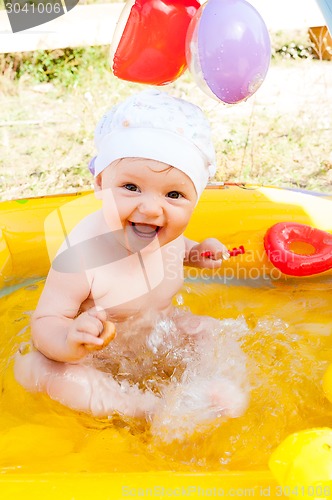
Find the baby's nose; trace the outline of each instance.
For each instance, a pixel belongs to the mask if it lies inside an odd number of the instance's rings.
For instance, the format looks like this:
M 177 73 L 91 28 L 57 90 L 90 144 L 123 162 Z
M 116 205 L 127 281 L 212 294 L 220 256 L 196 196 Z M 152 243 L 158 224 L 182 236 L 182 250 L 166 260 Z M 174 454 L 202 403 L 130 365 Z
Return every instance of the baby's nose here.
M 150 216 L 158 216 L 162 214 L 163 212 L 162 204 L 157 196 L 145 196 L 141 201 L 141 202 L 139 206 L 139 210 L 142 214 Z

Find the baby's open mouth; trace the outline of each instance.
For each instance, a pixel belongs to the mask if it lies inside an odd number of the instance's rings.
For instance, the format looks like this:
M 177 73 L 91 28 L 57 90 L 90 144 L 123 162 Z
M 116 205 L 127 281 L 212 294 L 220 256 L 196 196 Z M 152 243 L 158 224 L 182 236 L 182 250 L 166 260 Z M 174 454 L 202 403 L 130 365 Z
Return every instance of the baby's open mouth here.
M 155 237 L 158 232 L 161 228 L 160 226 L 148 224 L 139 223 L 131 222 L 130 220 L 130 224 L 135 234 L 142 238 L 151 238 Z

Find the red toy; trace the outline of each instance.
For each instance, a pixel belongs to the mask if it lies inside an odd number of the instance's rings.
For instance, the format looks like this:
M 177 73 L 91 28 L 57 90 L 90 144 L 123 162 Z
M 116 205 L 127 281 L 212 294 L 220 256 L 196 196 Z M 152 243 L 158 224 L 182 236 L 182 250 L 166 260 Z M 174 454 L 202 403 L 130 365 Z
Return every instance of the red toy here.
M 264 239 L 264 246 L 269 259 L 273 265 L 285 274 L 295 276 L 308 276 L 326 271 L 332 268 L 332 235 L 329 233 L 304 224 L 288 222 L 274 224 L 266 233 Z M 292 245 L 301 243 L 305 244 L 308 250 L 304 253 L 299 253 L 291 249 Z
M 232 250 L 228 250 L 230 257 L 234 257 L 245 253 L 245 250 L 243 246 L 242 245 L 237 248 L 235 246 Z M 202 257 L 204 257 L 208 258 L 212 256 L 212 254 L 210 251 L 206 251 L 201 254 Z

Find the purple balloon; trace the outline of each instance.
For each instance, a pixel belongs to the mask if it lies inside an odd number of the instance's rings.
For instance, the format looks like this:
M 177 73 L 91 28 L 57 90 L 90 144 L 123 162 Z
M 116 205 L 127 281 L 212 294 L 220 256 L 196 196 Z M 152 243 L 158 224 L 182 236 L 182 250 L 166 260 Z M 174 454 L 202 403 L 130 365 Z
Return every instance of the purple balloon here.
M 255 8 L 245 0 L 210 0 L 201 7 L 202 11 L 196 14 L 197 19 L 192 21 L 196 26 L 192 37 L 197 37 L 197 55 L 201 72 L 200 76 L 193 74 L 201 80 L 202 75 L 205 82 L 214 95 L 224 102 L 231 104 L 245 100 L 256 92 L 264 80 L 270 63 L 271 55 L 271 45 L 268 30 L 262 18 Z M 192 49 L 196 40 L 192 40 L 188 42 Z M 188 65 L 192 69 L 195 64 Z

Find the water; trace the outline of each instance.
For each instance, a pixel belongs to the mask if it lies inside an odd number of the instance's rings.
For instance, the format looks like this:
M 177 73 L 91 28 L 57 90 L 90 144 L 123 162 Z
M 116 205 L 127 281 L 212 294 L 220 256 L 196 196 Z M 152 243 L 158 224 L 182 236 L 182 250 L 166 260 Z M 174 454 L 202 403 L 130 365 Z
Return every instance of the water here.
M 188 282 L 173 302 L 183 308 L 189 308 L 195 313 L 221 319 L 222 333 L 232 345 L 239 344 L 246 356 L 248 379 L 251 388 L 249 406 L 242 417 L 229 419 L 219 418 L 192 435 L 184 437 L 181 442 L 162 439 L 165 435 L 163 430 L 156 432 L 142 420 L 124 419 L 118 416 L 107 419 L 97 419 L 70 410 L 42 395 L 28 393 L 15 382 L 13 375 L 13 356 L 21 342 L 29 339 L 29 320 L 44 284 L 40 282 L 26 284 L 0 298 L 1 337 L 0 358 L 1 390 L 0 407 L 0 465 L 3 471 L 32 472 L 82 472 L 117 472 L 170 470 L 188 472 L 203 472 L 215 470 L 251 470 L 266 469 L 268 459 L 272 451 L 286 436 L 295 431 L 318 426 L 328 426 L 331 421 L 332 405 L 325 399 L 321 386 L 322 375 L 332 358 L 332 326 L 330 316 L 332 305 L 332 294 L 319 285 L 305 286 L 306 281 L 277 283 L 267 286 L 253 287 L 240 283 L 234 286 L 211 283 Z M 233 351 L 230 358 L 223 352 L 222 363 L 235 356 Z

